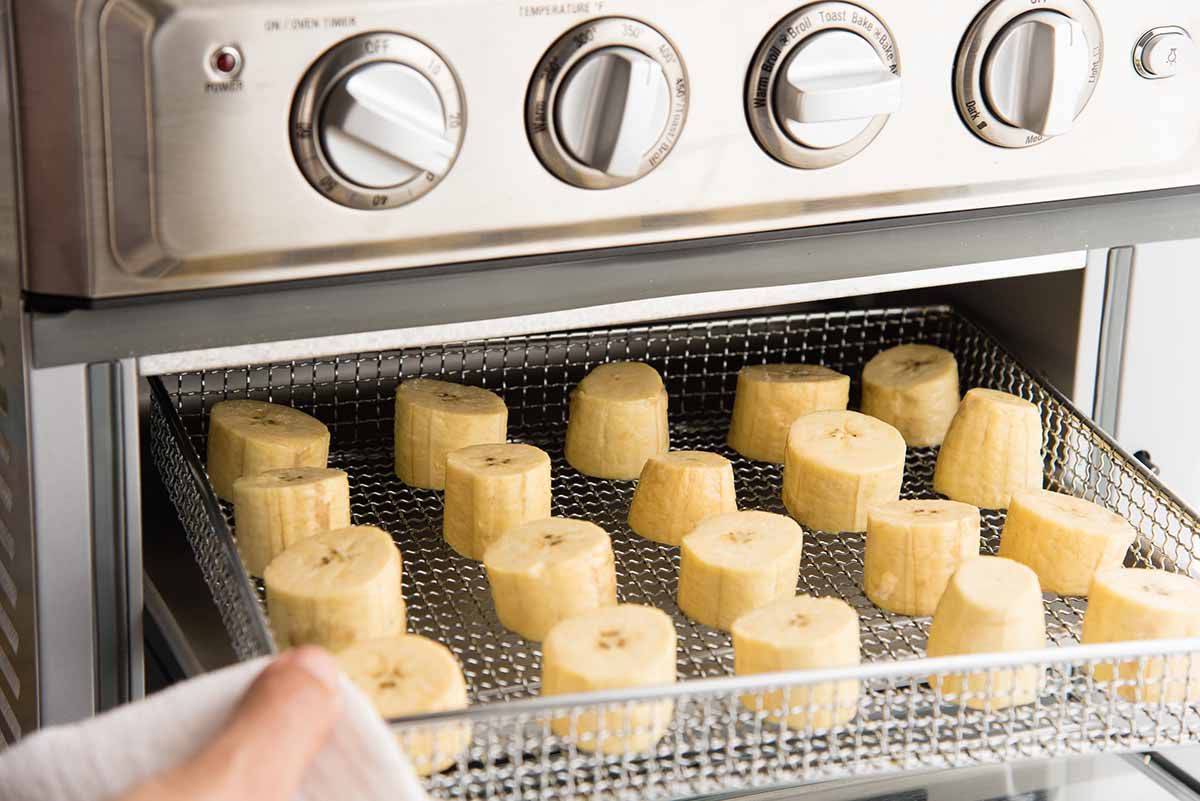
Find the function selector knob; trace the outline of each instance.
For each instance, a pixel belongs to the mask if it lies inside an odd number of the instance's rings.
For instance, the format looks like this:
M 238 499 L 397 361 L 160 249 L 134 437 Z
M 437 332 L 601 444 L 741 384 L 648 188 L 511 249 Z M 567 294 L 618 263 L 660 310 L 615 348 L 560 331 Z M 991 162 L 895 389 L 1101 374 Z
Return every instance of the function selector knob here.
M 960 115 L 976 134 L 987 142 L 1007 147 L 1027 147 L 1068 132 L 1092 96 L 1100 73 L 1103 51 L 1100 24 L 1086 0 L 1046 0 L 1031 11 L 1027 0 L 995 0 L 975 19 L 959 50 L 955 73 L 955 92 Z
M 620 18 L 604 18 L 577 26 L 555 42 L 538 65 L 527 95 L 526 125 L 533 148 L 544 165 L 560 179 L 582 188 L 601 189 L 617 187 L 637 180 L 661 164 L 679 138 L 688 110 L 688 82 L 683 64 L 673 45 L 660 33 L 642 22 Z
M 749 123 L 758 142 L 771 156 L 793 167 L 809 169 L 828 167 L 845 161 L 869 146 L 901 103 L 901 82 L 898 56 L 892 34 L 880 18 L 858 6 L 847 2 L 822 2 L 801 8 L 779 22 L 761 44 L 751 66 L 745 98 Z
M 346 40 L 325 53 L 303 78 L 292 105 L 291 134 L 294 155 L 308 182 L 333 201 L 352 208 L 377 210 L 401 206 L 428 192 L 448 173 L 460 149 L 465 121 L 461 89 L 450 67 L 431 47 L 401 34 L 373 33 Z

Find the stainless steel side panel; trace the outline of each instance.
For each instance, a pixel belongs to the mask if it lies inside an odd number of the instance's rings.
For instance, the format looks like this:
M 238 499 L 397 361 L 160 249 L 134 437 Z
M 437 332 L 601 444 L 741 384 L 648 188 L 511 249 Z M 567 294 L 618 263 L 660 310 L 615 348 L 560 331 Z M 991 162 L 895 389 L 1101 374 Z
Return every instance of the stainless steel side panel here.
M 38 608 L 35 599 L 35 542 L 31 534 L 32 515 L 27 412 L 28 341 L 30 336 L 21 309 L 21 260 L 19 166 L 16 156 L 15 110 L 12 103 L 12 56 L 9 2 L 0 2 L 0 743 L 11 742 L 40 723 L 39 697 L 41 693 L 37 641 Z
M 37 633 L 40 659 L 40 717 L 42 725 L 64 724 L 89 716 L 96 712 L 96 636 L 94 623 L 97 603 L 92 568 L 90 466 L 88 458 L 88 426 L 82 403 L 87 396 L 86 369 L 73 365 L 31 372 L 30 405 L 38 411 L 31 435 L 35 505 L 35 530 L 38 565 L 36 604 L 43 614 L 39 616 Z
M 76 721 L 143 695 L 142 583 L 138 433 L 135 365 L 128 361 L 30 370 L 30 395 L 34 517 L 32 531 L 23 533 L 35 548 L 41 726 Z

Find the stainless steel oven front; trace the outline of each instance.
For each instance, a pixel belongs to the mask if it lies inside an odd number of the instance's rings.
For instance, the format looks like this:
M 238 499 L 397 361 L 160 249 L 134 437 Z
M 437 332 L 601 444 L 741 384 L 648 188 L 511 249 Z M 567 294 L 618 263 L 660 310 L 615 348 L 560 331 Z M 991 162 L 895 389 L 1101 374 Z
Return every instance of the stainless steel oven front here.
M 1200 741 L 1200 712 L 1193 703 L 1136 704 L 1089 681 L 1095 659 L 1198 658 L 1190 641 L 1101 652 L 1078 646 L 1083 600 L 1046 596 L 1051 648 L 1021 662 L 1048 677 L 1037 701 L 1012 713 L 954 707 L 924 682 L 931 673 L 1007 665 L 923 661 L 928 619 L 899 619 L 874 609 L 860 592 L 861 539 L 810 537 L 799 590 L 845 598 L 861 615 L 864 665 L 850 677 L 863 688 L 853 722 L 834 730 L 788 730 L 739 705 L 739 697 L 771 688 L 733 676 L 729 638 L 680 617 L 672 599 L 676 553 L 642 547 L 622 518 L 633 485 L 580 481 L 559 458 L 565 393 L 590 365 L 623 357 L 649 361 L 667 378 L 675 445 L 720 450 L 738 368 L 767 360 L 819 360 L 851 374 L 886 344 L 929 340 L 956 352 L 966 384 L 1006 389 L 1039 402 L 1047 429 L 1047 481 L 1128 515 L 1141 535 L 1128 560 L 1193 573 L 1200 550 L 1188 457 L 1170 449 L 1170 410 L 1130 361 L 1191 329 L 1185 305 L 1157 314 L 1200 239 L 1200 119 L 1193 66 L 1200 8 L 1180 0 L 973 0 L 964 3 L 626 0 L 278 0 L 5 0 L 3 26 L 0 360 L 0 731 L 6 741 L 141 697 L 147 675 L 181 677 L 274 648 L 257 593 L 232 551 L 232 529 L 198 458 L 211 403 L 234 396 L 268 399 L 307 409 L 332 427 L 335 461 L 355 476 L 354 519 L 385 527 L 405 551 L 411 628 L 453 644 L 469 680 L 473 739 L 450 772 L 429 780 L 437 796 L 672 798 L 912 770 L 1154 749 Z M 623 598 L 666 608 L 681 632 L 680 684 L 653 697 L 672 703 L 671 733 L 650 751 L 592 755 L 546 727 L 554 706 L 536 698 L 540 652 L 496 627 L 477 565 L 449 563 L 436 535 L 440 498 L 411 493 L 382 467 L 396 382 L 414 375 L 444 375 L 501 390 L 514 412 L 512 434 L 552 452 L 557 513 L 595 517 L 614 535 Z M 1091 759 L 1007 782 L 1011 792 L 1103 779 L 1134 764 L 1172 791 L 1194 785 L 1183 758 Z M 742 505 L 778 507 L 776 471 L 736 461 Z M 926 497 L 933 453 L 911 453 L 906 495 Z M 910 792 L 899 785 L 841 784 L 821 791 L 844 797 Z M 635 693 L 572 701 L 629 705 L 647 698 Z M 995 535 L 1004 516 L 988 512 L 985 529 Z

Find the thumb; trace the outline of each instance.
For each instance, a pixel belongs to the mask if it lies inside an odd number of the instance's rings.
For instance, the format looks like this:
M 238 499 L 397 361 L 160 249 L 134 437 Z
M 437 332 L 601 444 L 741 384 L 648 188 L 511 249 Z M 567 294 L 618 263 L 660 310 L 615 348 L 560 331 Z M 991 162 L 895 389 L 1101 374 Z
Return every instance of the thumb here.
M 310 646 L 288 651 L 263 670 L 244 695 L 226 728 L 194 758 L 164 777 L 158 789 L 178 788 L 179 794 L 168 793 L 165 797 L 228 801 L 251 799 L 258 801 L 291 801 L 308 765 L 327 739 L 340 712 L 339 671 L 336 662 L 323 650 Z

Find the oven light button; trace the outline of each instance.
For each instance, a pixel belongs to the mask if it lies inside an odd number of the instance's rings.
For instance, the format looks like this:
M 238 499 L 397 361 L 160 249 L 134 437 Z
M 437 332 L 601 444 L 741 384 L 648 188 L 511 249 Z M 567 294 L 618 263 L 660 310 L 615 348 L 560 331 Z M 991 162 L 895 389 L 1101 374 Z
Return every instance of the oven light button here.
M 1173 26 L 1152 29 L 1140 38 L 1134 50 L 1134 67 L 1141 76 L 1148 79 L 1159 79 L 1172 77 L 1188 68 L 1195 56 L 1195 44 L 1185 29 Z

